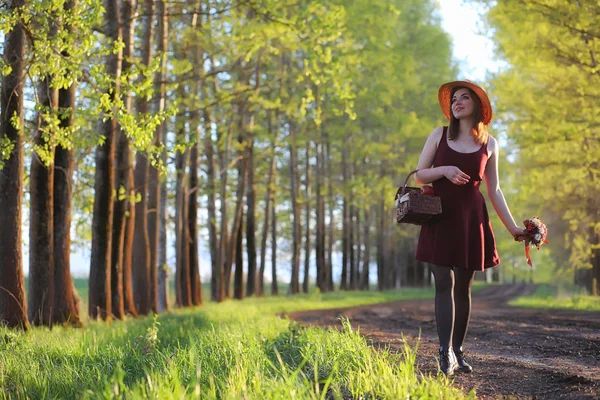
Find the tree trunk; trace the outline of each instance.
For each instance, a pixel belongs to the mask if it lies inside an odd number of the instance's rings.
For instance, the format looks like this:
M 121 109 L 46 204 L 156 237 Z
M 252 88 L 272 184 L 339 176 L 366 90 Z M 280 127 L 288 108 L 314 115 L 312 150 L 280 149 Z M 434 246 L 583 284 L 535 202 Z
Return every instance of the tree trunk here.
M 355 228 L 354 224 L 355 214 L 356 207 L 352 203 L 349 207 L 349 223 L 347 228 L 349 231 L 349 242 L 348 246 L 349 252 L 349 289 L 355 290 L 356 284 L 356 267 L 355 236 Z M 353 194 L 351 192 L 350 196 L 351 198 Z
M 265 205 L 264 222 L 262 231 L 261 242 L 260 269 L 258 279 L 258 296 L 264 296 L 264 276 L 266 261 L 266 247 L 269 229 L 269 225 L 272 205 L 273 189 L 271 188 L 276 166 L 276 156 L 273 150 L 273 154 L 267 182 L 267 190 L 265 194 Z
M 370 238 L 371 210 L 370 205 L 365 208 L 365 222 L 363 228 L 364 229 L 363 236 L 364 243 L 363 264 L 361 275 L 361 290 L 369 290 L 369 286 L 370 272 L 369 268 L 370 266 L 370 245 L 371 247 Z
M 227 297 L 231 297 L 230 289 L 231 281 L 231 275 L 233 262 L 236 258 L 237 248 L 237 238 L 241 232 L 240 227 L 242 223 L 243 213 L 245 182 L 247 170 L 243 154 L 239 162 L 241 164 L 238 176 L 236 202 L 233 225 L 229 240 L 229 248 L 226 259 L 227 259 L 225 271 L 225 279 L 226 285 L 225 292 Z
M 216 136 L 216 143 L 218 162 L 218 173 L 214 174 L 215 178 L 220 181 L 219 193 L 220 211 L 219 209 L 220 222 L 218 235 L 216 232 L 216 217 L 214 221 L 215 227 L 215 244 L 216 248 L 212 262 L 211 281 L 211 300 L 219 302 L 225 298 L 225 273 L 226 253 L 228 244 L 227 217 L 227 185 L 228 173 L 227 168 L 232 126 L 234 121 L 235 109 L 232 107 L 227 129 L 223 129 L 224 124 L 220 123 L 225 119 L 224 111 L 221 116 L 216 108 L 213 116 Z M 218 79 L 213 79 L 212 84 L 213 94 L 215 95 L 220 91 Z M 207 29 L 209 49 L 213 43 L 211 29 Z M 209 56 L 211 70 L 216 66 L 214 54 Z M 209 27 L 212 23 L 210 13 L 206 13 L 206 22 Z M 205 98 L 208 98 L 208 88 L 206 84 L 202 87 Z M 206 0 L 205 8 L 211 8 L 211 0 Z M 207 126 L 207 132 L 212 132 L 212 124 Z M 212 143 L 212 136 L 208 135 L 206 139 Z M 211 156 L 209 159 L 209 164 L 214 164 Z M 213 182 L 214 191 L 216 194 L 216 186 Z M 211 145 L 211 154 L 214 149 Z M 205 108 L 205 116 L 208 112 Z M 209 122 L 207 118 L 205 122 Z
M 245 185 L 247 174 L 247 167 L 246 163 L 247 157 L 247 127 L 244 121 L 246 111 L 243 106 L 239 106 L 239 129 L 238 142 L 242 150 L 240 150 L 240 158 L 238 162 L 240 166 L 236 191 L 236 203 L 234 211 L 234 218 L 226 255 L 225 276 L 225 293 L 227 297 L 231 297 L 231 281 L 230 283 L 233 261 L 235 260 L 237 245 L 237 237 L 239 232 L 239 227 L 242 223 L 242 219 L 244 204 Z M 253 125 L 253 116 L 251 116 L 249 125 Z
M 249 130 L 249 141 L 246 166 L 247 166 L 247 191 L 246 195 L 247 211 L 246 240 L 248 264 L 247 281 L 247 296 L 251 296 L 256 293 L 257 288 L 256 235 L 256 185 L 254 179 L 254 128 L 252 119 L 252 125 Z M 255 87 L 260 89 L 261 81 L 261 60 L 259 55 L 255 72 Z
M 197 107 L 193 106 L 189 116 L 190 124 L 190 135 L 192 146 L 190 153 L 189 188 L 187 203 L 188 211 L 187 218 L 188 256 L 190 291 L 190 298 L 192 305 L 197 306 L 202 305 L 202 290 L 199 273 L 198 246 L 199 248 L 198 235 L 198 199 L 199 181 L 198 172 L 199 166 L 200 128 L 200 114 Z M 202 65 L 200 42 L 198 41 L 192 50 L 190 60 L 193 65 Z M 199 13 L 201 9 L 201 1 L 197 1 L 196 6 L 192 18 L 192 28 L 194 31 L 198 25 L 202 29 Z M 192 93 L 200 98 L 200 77 L 196 75 L 191 87 Z
M 256 251 L 256 184 L 254 181 L 254 152 L 253 139 L 252 144 L 249 148 L 248 153 L 248 162 L 247 160 L 248 169 L 247 180 L 248 178 L 247 189 L 247 214 L 246 235 L 247 257 L 248 261 L 247 286 L 246 295 L 251 296 L 255 294 L 257 290 L 257 269 L 256 260 L 257 256 Z
M 191 294 L 191 288 L 189 268 L 189 248 L 187 216 L 189 211 L 187 204 L 188 196 L 188 187 L 186 171 L 189 157 L 189 151 L 185 149 L 185 153 L 177 152 L 175 157 L 176 175 L 176 194 L 175 217 L 176 233 L 175 231 L 176 257 L 176 304 L 180 307 L 188 307 L 192 305 Z M 187 115 L 183 109 L 178 116 L 177 137 L 177 142 L 181 144 L 187 140 L 185 136 Z M 182 93 L 184 90 L 184 86 L 179 86 Z
M 160 215 L 160 182 L 159 171 L 157 167 L 150 165 L 148 176 L 148 233 L 150 253 L 149 274 L 149 306 L 152 311 L 158 313 L 158 255 Z M 165 109 L 166 84 L 164 81 L 162 71 L 166 69 L 166 58 L 163 40 L 160 40 L 158 50 L 161 60 L 162 66 L 155 75 L 154 87 L 155 99 L 155 103 L 154 112 L 160 112 Z M 157 6 L 157 14 L 159 27 L 165 28 L 166 11 L 165 2 L 161 0 L 156 2 Z M 164 122 L 159 125 L 154 133 L 153 143 L 156 145 L 160 144 L 164 127 Z
M 311 191 L 310 168 L 311 141 L 307 138 L 306 147 L 305 174 L 305 192 L 306 196 L 305 205 L 305 237 L 304 248 L 305 252 L 304 265 L 304 270 L 302 288 L 304 294 L 309 292 L 310 279 L 309 274 L 310 263 L 311 245 L 310 235 L 311 237 L 310 220 L 310 207 Z
M 46 167 L 34 151 L 31 158 L 30 176 L 30 213 L 29 236 L 29 269 L 28 314 L 30 324 L 52 326 L 54 290 L 53 233 L 53 215 L 54 201 L 53 197 L 54 167 Z M 38 126 L 34 140 L 37 145 L 43 147 L 47 143 L 53 146 L 51 138 L 44 138 L 42 132 L 46 124 L 42 115 L 48 112 L 56 112 L 58 100 L 58 91 L 51 88 L 50 76 L 40 82 L 38 89 L 38 96 L 40 104 L 44 108 L 38 116 Z M 54 148 L 50 156 L 54 158 Z
M 390 284 L 389 289 L 398 288 L 400 287 L 400 270 L 401 262 L 399 256 L 398 258 L 399 253 L 395 246 L 390 246 L 390 240 L 393 233 L 389 226 L 389 220 L 387 210 L 385 210 L 384 229 L 386 233 L 384 237 L 385 245 L 383 246 L 387 249 L 386 254 L 386 268 L 389 274 L 387 280 Z
M 277 217 L 275 205 L 275 197 L 273 194 L 272 199 L 271 212 L 272 216 L 271 239 L 272 255 L 271 259 L 272 267 L 272 280 L 271 293 L 274 297 L 279 295 L 277 275 L 277 236 L 276 217 Z
M 249 193 L 246 193 L 247 181 L 250 174 L 250 168 L 254 168 L 251 160 L 254 138 L 254 116 L 245 103 L 240 109 L 240 130 L 238 139 L 242 149 L 241 158 L 238 164 L 238 187 L 236 205 L 236 211 L 234 223 L 234 229 L 232 232 L 232 241 L 236 242 L 234 251 L 236 263 L 236 268 L 234 280 L 234 298 L 242 300 L 244 296 L 243 289 L 243 242 L 242 238 L 243 232 L 243 219 L 244 197 L 248 198 L 252 197 L 251 205 L 254 214 L 255 201 L 254 188 L 250 186 Z M 252 221 L 252 249 L 248 249 L 248 254 L 253 257 L 252 274 L 256 275 L 256 257 L 254 233 L 254 215 L 248 218 Z M 256 86 L 258 87 L 260 83 L 260 58 L 256 70 Z M 246 74 L 242 66 L 241 78 Z M 249 76 L 245 80 L 247 84 L 250 84 Z
M 190 260 L 190 241 L 189 218 L 189 184 L 188 180 L 184 178 L 184 183 L 182 187 L 182 202 L 181 227 L 182 231 L 181 238 L 182 263 L 181 276 L 181 297 L 184 307 L 193 307 L 192 283 L 191 278 L 192 274 Z
M 400 282 L 405 286 L 409 286 L 413 287 L 417 286 L 417 281 L 418 277 L 416 273 L 416 269 L 415 262 L 413 262 L 414 259 L 411 255 L 411 245 L 409 240 L 402 240 L 402 245 L 400 248 L 401 252 L 403 252 L 402 257 L 402 261 L 399 266 L 402 271 Z
M 231 131 L 233 123 L 234 113 L 232 108 L 232 114 L 229 121 L 229 126 L 225 138 L 218 134 L 222 131 L 220 130 L 217 131 L 218 135 L 218 143 L 225 143 L 224 147 L 218 146 L 219 172 L 221 184 L 220 189 L 220 229 L 219 250 L 218 255 L 219 265 L 216 279 L 219 283 L 218 289 L 215 293 L 215 301 L 219 302 L 224 300 L 227 294 L 229 282 L 227 275 L 227 253 L 229 246 L 228 227 L 227 196 L 228 164 L 229 160 L 228 153 L 230 146 L 230 142 L 232 135 Z
M 123 295 L 124 313 L 137 318 L 138 314 L 135 305 L 133 291 L 133 268 L 132 264 L 133 260 L 133 250 L 135 230 L 136 210 L 134 180 L 134 172 L 133 157 L 130 153 L 128 173 L 128 183 L 129 191 L 128 208 L 129 214 L 127 217 L 124 244 L 122 282 L 123 286 Z
M 377 245 L 376 243 L 377 251 L 377 286 L 379 291 L 385 290 L 384 282 L 386 274 L 385 272 L 384 237 L 383 225 L 384 213 L 384 194 L 382 190 L 381 196 L 381 200 L 377 207 L 377 217 L 378 217 L 376 229 L 377 235 Z
M 269 135 L 272 139 L 271 146 L 272 155 L 270 167 L 268 175 L 264 202 L 265 206 L 264 219 L 261 238 L 260 269 L 259 269 L 257 294 L 260 296 L 264 296 L 264 277 L 266 261 L 266 248 L 269 229 L 269 221 L 271 214 L 271 209 L 273 193 L 273 181 L 275 173 L 276 163 L 276 154 L 275 150 L 276 142 L 276 130 L 273 125 L 273 112 L 269 112 L 268 122 L 268 131 Z
M 70 239 L 73 172 L 74 156 L 73 151 L 59 146 L 55 150 L 54 169 L 54 226 L 53 243 L 54 249 L 53 253 L 54 265 L 54 302 L 52 320 L 57 324 L 63 324 L 77 327 L 82 326 L 70 271 Z M 73 125 L 75 105 L 76 86 L 74 82 L 69 88 L 59 90 L 58 104 L 60 123 L 60 127 L 64 129 Z M 73 6 L 72 1 L 65 3 L 65 10 Z M 63 54 L 66 58 L 69 54 Z
M 215 179 L 215 170 L 214 147 L 212 136 L 211 120 L 209 112 L 205 108 L 204 113 L 204 144 L 207 166 L 207 196 L 208 200 L 207 204 L 210 252 L 211 258 L 211 299 L 216 302 L 217 298 L 218 288 L 220 287 L 219 276 L 218 244 L 217 233 L 216 196 L 217 189 Z
M 10 141 L 13 146 L 9 159 L 5 161 L 0 176 L 0 212 L 0 224 L 3 228 L 0 234 L 0 252 L 2 259 L 0 266 L 0 323 L 4 324 L 9 327 L 28 329 L 29 325 L 26 308 L 22 258 L 21 220 L 24 164 L 23 155 L 23 139 L 20 131 L 14 127 L 10 120 L 16 115 L 20 126 L 23 127 L 23 100 L 25 49 L 25 34 L 23 24 L 18 21 L 10 32 L 5 33 L 4 40 L 4 63 L 11 68 L 10 72 L 3 76 L 1 89 L 0 108 L 1 115 L 0 124 L 0 139 Z M 6 12 L 10 12 L 25 6 L 25 0 L 14 0 L 8 4 Z
M 193 305 L 192 298 L 192 285 L 190 279 L 190 262 L 189 257 L 190 253 L 189 248 L 189 230 L 187 221 L 188 221 L 189 208 L 188 203 L 188 185 L 184 177 L 184 182 L 181 188 L 180 197 L 181 195 L 180 205 L 181 209 L 180 220 L 180 242 L 179 240 L 180 250 L 179 289 L 180 294 L 179 296 L 182 307 L 190 307 Z
M 391 247 L 391 252 L 390 261 L 391 259 L 390 271 L 394 271 L 390 278 L 390 282 L 395 282 L 391 288 L 401 288 L 401 273 L 402 259 L 401 261 L 402 256 L 401 252 L 395 247 Z M 390 234 L 389 229 L 388 230 L 388 234 Z
M 133 248 L 132 257 L 132 285 L 134 304 L 135 309 L 139 315 L 147 315 L 149 311 L 149 281 L 149 265 L 150 257 L 148 243 L 147 218 L 147 189 L 148 167 L 148 161 L 145 155 L 138 153 L 136 156 L 136 163 L 134 173 L 134 178 L 136 194 L 139 194 L 140 200 L 135 204 Z
M 147 315 L 150 310 L 150 302 L 149 298 L 150 292 L 149 284 L 150 274 L 150 245 L 148 231 L 148 183 L 149 175 L 148 160 L 145 155 L 137 153 L 134 177 L 136 193 L 140 195 L 140 201 L 135 204 L 135 227 L 133 243 L 132 266 L 132 284 L 135 307 L 139 315 Z M 154 0 L 145 0 L 142 12 L 143 35 L 142 62 L 145 66 L 149 66 L 152 59 L 152 47 L 154 11 Z M 147 99 L 139 96 L 137 104 L 137 110 L 139 114 L 146 114 L 150 111 Z
M 89 314 L 90 318 L 112 319 L 111 276 L 112 227 L 114 206 L 113 202 L 114 180 L 115 142 L 118 127 L 116 118 L 110 118 L 101 122 L 101 132 L 105 139 L 105 143 L 96 147 L 95 190 L 92 229 L 92 242 L 89 291 Z M 104 0 L 106 35 L 114 42 L 122 40 L 120 10 L 118 6 L 118 0 Z M 119 97 L 122 56 L 121 49 L 106 56 L 106 64 L 108 73 L 114 80 L 115 86 L 110 93 L 111 102 L 116 102 Z
M 363 256 L 362 252 L 363 244 L 363 239 L 361 233 L 361 216 L 359 207 L 355 206 L 356 216 L 356 223 L 355 227 L 356 237 L 356 268 L 355 266 L 356 280 L 355 289 L 358 290 L 360 289 L 361 280 L 360 271 L 360 264 Z
M 227 171 L 222 158 L 220 156 L 220 173 L 222 177 L 221 179 L 220 196 L 220 233 L 218 258 L 219 262 L 218 269 L 215 280 L 219 284 L 215 294 L 215 301 L 220 302 L 226 298 L 227 294 L 227 288 L 229 284 L 226 271 L 227 267 L 227 250 L 229 246 L 229 243 L 227 219 L 228 215 L 227 210 Z
M 324 155 L 322 140 L 323 138 L 321 133 L 317 146 L 316 183 L 316 197 L 317 203 L 316 215 L 317 219 L 316 240 L 316 253 L 317 275 L 317 285 L 321 292 L 327 292 L 329 289 L 329 280 L 325 256 L 325 209 L 323 193 Z M 322 129 L 318 130 L 322 133 Z
M 352 290 L 357 290 L 359 287 L 359 275 L 358 266 L 360 258 L 360 247 L 359 224 L 359 213 L 357 208 L 354 204 L 351 208 L 351 267 L 350 286 Z
M 325 162 L 326 171 L 325 175 L 327 180 L 327 189 L 328 211 L 329 220 L 327 237 L 328 237 L 326 266 L 328 281 L 328 288 L 331 292 L 334 290 L 333 277 L 333 248 L 335 241 L 334 227 L 335 225 L 334 215 L 335 203 L 333 192 L 333 186 L 332 161 L 329 137 L 325 134 L 326 144 L 326 164 Z
M 167 220 L 167 190 L 166 186 L 167 174 L 162 181 L 158 181 L 155 229 L 156 239 L 156 268 L 152 269 L 154 276 L 151 273 L 151 297 L 152 307 L 155 312 L 160 312 L 169 309 L 168 288 L 168 280 L 166 260 L 166 254 L 167 242 L 166 238 Z M 158 52 L 162 57 L 161 62 L 161 66 L 155 77 L 155 89 L 159 95 L 157 102 L 156 112 L 161 113 L 166 109 L 167 93 L 166 84 L 169 22 L 168 15 L 169 15 L 168 4 L 164 1 L 158 1 Z M 156 133 L 156 141 L 164 143 L 166 140 L 166 121 L 160 124 Z M 166 154 L 162 153 L 162 158 L 166 165 Z M 157 285 L 155 289 L 153 285 Z
M 342 166 L 343 204 L 342 243 L 342 272 L 340 284 L 340 290 L 348 290 L 350 257 L 351 250 L 350 243 L 350 206 L 349 185 L 347 153 L 347 147 L 344 143 L 342 153 Z
M 243 274 L 244 270 L 243 259 L 243 215 L 242 217 L 241 222 L 238 228 L 238 232 L 235 234 L 236 238 L 235 269 L 234 275 L 233 294 L 233 298 L 241 301 L 244 297 L 243 284 Z M 244 172 L 240 171 L 240 176 Z
M 110 274 L 111 278 L 112 314 L 116 319 L 123 319 L 125 313 L 123 291 L 123 266 L 125 258 L 124 250 L 127 225 L 127 212 L 130 204 L 128 197 L 130 192 L 129 179 L 130 149 L 128 141 L 124 131 L 121 129 L 116 132 L 115 167 L 115 187 L 117 195 L 114 201 L 114 206 L 111 257 L 112 261 Z M 133 46 L 133 27 L 132 23 L 135 16 L 132 2 L 126 0 L 122 2 L 123 38 L 124 43 L 122 69 L 124 76 L 128 74 L 131 66 Z M 131 95 L 127 92 L 123 97 L 125 107 L 131 112 Z
M 198 176 L 199 138 L 197 132 L 193 131 L 196 136 L 196 141 L 193 146 L 190 153 L 190 177 L 189 181 L 190 189 L 188 200 L 188 214 L 187 216 L 189 240 L 188 252 L 189 270 L 189 277 L 191 288 L 191 300 L 192 304 L 197 306 L 202 305 L 202 290 L 199 273 L 198 246 L 198 196 L 199 180 Z
M 596 229 L 594 232 L 593 228 L 589 238 L 593 241 L 591 242 L 596 244 L 596 247 L 592 249 L 591 260 L 592 269 L 590 274 L 591 278 L 591 289 L 590 294 L 594 296 L 600 296 L 600 248 L 597 247 L 600 243 L 600 232 Z M 593 218 L 596 221 L 600 221 L 600 212 L 597 204 L 592 204 L 591 209 L 587 211 Z M 597 198 L 591 201 L 593 203 L 597 203 L 598 199 Z M 593 173 L 589 172 L 590 176 Z
M 66 149 L 59 146 L 55 149 L 54 160 L 54 194 L 53 225 L 54 229 L 53 236 L 54 288 L 53 310 L 52 321 L 57 324 L 69 325 L 75 327 L 82 326 L 79 314 L 79 300 L 73 286 L 70 270 L 70 239 L 73 172 L 74 155 L 72 150 Z M 60 124 L 62 130 L 73 126 L 75 105 L 76 85 L 74 81 L 69 87 L 58 91 L 58 105 Z M 73 9 L 74 1 L 67 1 L 64 5 L 64 10 L 69 11 Z M 63 50 L 62 54 L 67 60 L 70 56 L 68 50 Z M 75 31 L 72 26 L 68 25 L 64 28 L 70 32 Z
M 291 272 L 291 276 L 289 292 L 293 294 L 300 292 L 299 283 L 300 249 L 301 232 L 300 219 L 300 208 L 298 200 L 299 194 L 299 186 L 297 168 L 297 154 L 296 127 L 293 123 L 289 123 L 290 129 L 290 181 L 292 209 L 292 249 Z
M 123 132 L 119 129 L 117 132 L 117 142 L 115 166 L 115 186 L 117 193 L 113 206 L 114 208 L 112 232 L 111 269 L 110 275 L 111 279 L 112 313 L 113 317 L 119 319 L 123 319 L 125 315 L 123 293 L 123 270 L 125 237 L 127 222 L 126 212 L 129 202 L 126 196 L 128 191 L 126 186 L 128 182 L 129 162 L 125 153 L 129 152 L 127 140 Z
M 113 261 L 111 274 L 112 311 L 115 318 L 122 319 L 126 313 L 135 316 L 137 315 L 133 301 L 133 295 L 131 283 L 131 263 L 134 221 L 133 180 L 132 152 L 129 146 L 129 141 L 122 129 L 117 132 L 116 146 L 115 185 L 118 194 L 114 204 L 112 256 Z M 132 0 L 123 0 L 122 5 L 123 35 L 123 57 L 122 70 L 124 75 L 130 73 L 134 55 L 133 51 L 135 23 L 137 16 L 137 3 Z M 132 93 L 125 93 L 123 97 L 124 105 L 128 112 L 132 112 Z
M 171 305 L 170 307 L 169 289 L 169 279 L 167 259 L 167 228 L 168 224 L 167 213 L 167 203 L 168 195 L 166 179 L 161 182 L 160 189 L 161 202 L 159 212 L 159 244 L 158 267 L 158 312 L 170 311 Z M 165 166 L 167 162 L 166 154 L 163 153 L 163 160 Z M 163 143 L 165 139 L 165 136 L 163 136 Z M 167 134 L 163 131 L 163 135 Z
M 591 286 L 592 286 L 591 294 L 595 296 L 600 296 L 600 249 L 593 249 L 591 260 L 592 264 L 592 282 Z M 600 244 L 600 235 L 595 234 L 597 240 Z

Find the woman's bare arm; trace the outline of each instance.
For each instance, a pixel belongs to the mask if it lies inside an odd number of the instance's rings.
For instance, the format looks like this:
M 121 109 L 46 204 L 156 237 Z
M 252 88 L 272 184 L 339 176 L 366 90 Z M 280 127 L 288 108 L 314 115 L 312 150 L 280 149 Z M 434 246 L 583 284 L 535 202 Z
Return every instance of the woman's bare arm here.
M 498 171 L 499 147 L 497 142 L 494 138 L 490 136 L 488 144 L 488 150 L 490 154 L 484 174 L 484 178 L 488 196 L 496 212 L 504 225 L 514 238 L 523 235 L 524 230 L 517 226 L 507 204 L 502 191 L 501 192 Z

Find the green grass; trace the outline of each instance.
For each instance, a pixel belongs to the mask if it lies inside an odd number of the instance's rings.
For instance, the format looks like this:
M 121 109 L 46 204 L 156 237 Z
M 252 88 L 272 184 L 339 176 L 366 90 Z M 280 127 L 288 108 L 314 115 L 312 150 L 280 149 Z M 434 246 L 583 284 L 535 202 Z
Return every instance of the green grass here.
M 561 287 L 546 285 L 542 285 L 537 288 L 535 293 L 529 296 L 517 298 L 509 302 L 509 305 L 522 307 L 533 308 L 560 309 L 590 311 L 600 311 L 600 297 L 588 295 L 573 288 Z
M 287 296 L 288 284 L 280 283 L 279 290 L 280 296 L 268 296 L 259 299 L 252 297 L 243 300 L 243 305 L 260 304 L 261 312 L 277 313 L 290 312 L 301 310 L 334 308 L 341 307 L 351 307 L 357 305 L 364 305 L 404 299 L 434 298 L 434 288 L 405 288 L 400 291 L 393 291 L 380 292 L 373 286 L 369 292 L 358 292 L 336 291 L 323 296 L 319 295 L 316 286 L 311 286 L 309 294 L 300 294 L 292 296 Z M 87 278 L 73 278 L 74 287 L 81 301 L 80 308 L 80 316 L 84 321 L 88 316 L 87 302 L 89 290 Z M 202 284 L 204 302 L 210 302 L 210 284 Z M 171 280 L 169 295 L 171 305 L 175 303 L 175 289 Z M 474 284 L 473 291 L 478 290 L 478 285 Z M 265 290 L 270 294 L 270 284 Z
M 394 292 L 353 292 L 274 297 L 210 304 L 201 309 L 181 310 L 136 320 L 118 321 L 111 324 L 91 322 L 83 330 L 57 327 L 51 330 L 38 327 L 25 334 L 0 328 L 0 398 L 88 398 L 156 398 L 250 399 L 394 398 L 463 398 L 463 394 L 443 377 L 420 375 L 414 368 L 416 350 L 406 346 L 402 354 L 375 350 L 345 321 L 343 330 L 304 328 L 285 318 L 279 318 L 275 314 L 307 309 L 340 307 L 417 297 L 431 297 L 434 291 L 413 289 Z

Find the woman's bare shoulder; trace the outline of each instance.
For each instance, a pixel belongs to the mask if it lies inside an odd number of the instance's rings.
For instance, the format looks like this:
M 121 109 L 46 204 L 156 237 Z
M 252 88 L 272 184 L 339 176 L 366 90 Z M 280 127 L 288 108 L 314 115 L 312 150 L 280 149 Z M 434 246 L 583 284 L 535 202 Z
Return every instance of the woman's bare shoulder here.
M 438 145 L 443 135 L 443 131 L 444 127 L 443 126 L 439 126 L 435 128 L 434 128 L 432 132 L 430 133 L 429 138 L 430 141 L 434 141 L 436 143 L 436 147 Z
M 490 135 L 488 136 L 487 147 L 487 151 L 489 156 L 498 152 L 498 143 L 496 139 L 492 136 Z
M 439 126 L 435 128 L 434 128 L 430 135 L 431 136 L 435 138 L 441 138 L 441 135 L 442 137 L 444 127 L 443 126 Z

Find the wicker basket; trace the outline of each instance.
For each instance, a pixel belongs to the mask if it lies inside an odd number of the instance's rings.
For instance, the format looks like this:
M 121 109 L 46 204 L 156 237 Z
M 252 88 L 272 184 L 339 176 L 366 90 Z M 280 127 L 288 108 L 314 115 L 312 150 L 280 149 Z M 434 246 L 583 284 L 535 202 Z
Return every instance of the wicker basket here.
M 432 195 L 424 195 L 419 188 L 411 187 L 407 187 L 408 178 L 419 170 L 416 170 L 409 173 L 405 181 L 403 186 L 398 189 L 395 199 L 396 205 L 396 215 L 397 223 L 408 223 L 418 225 L 424 225 L 430 222 L 432 218 L 442 213 L 441 197 Z

